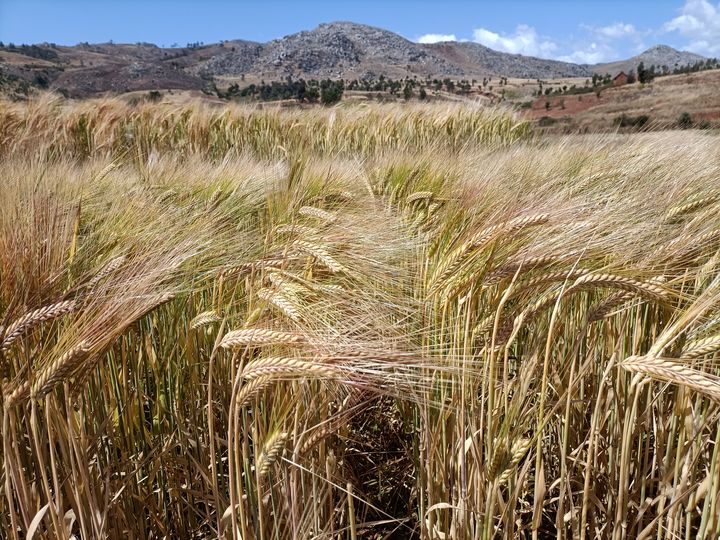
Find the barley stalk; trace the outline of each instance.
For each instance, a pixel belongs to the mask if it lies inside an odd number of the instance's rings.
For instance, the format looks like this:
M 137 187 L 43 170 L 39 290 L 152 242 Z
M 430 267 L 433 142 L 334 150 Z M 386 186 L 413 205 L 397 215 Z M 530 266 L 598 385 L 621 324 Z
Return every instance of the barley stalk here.
M 503 483 L 508 480 L 512 473 L 514 468 L 518 465 L 534 442 L 530 439 L 519 439 L 514 442 L 510 452 L 509 463 L 503 472 L 499 475 L 498 480 L 499 483 Z
M 306 241 L 296 240 L 291 245 L 299 251 L 312 256 L 324 264 L 331 272 L 335 273 L 344 272 L 344 267 L 333 258 L 325 249 Z
M 307 206 L 302 206 L 298 211 L 298 213 L 304 216 L 311 217 L 330 223 L 336 222 L 336 216 L 330 212 L 315 207 Z
M 337 366 L 285 357 L 270 357 L 251 362 L 246 367 L 242 374 L 243 378 L 250 380 L 267 375 L 269 375 L 279 378 L 286 376 L 298 376 L 317 377 L 330 379 L 347 377 L 347 372 Z
M 36 399 L 42 398 L 46 394 L 51 391 L 54 385 L 62 380 L 76 370 L 79 365 L 88 357 L 91 349 L 90 345 L 87 341 L 83 341 L 60 356 L 43 370 L 33 382 L 30 389 L 30 395 Z
M 318 230 L 312 227 L 301 225 L 293 224 L 279 225 L 275 230 L 276 234 L 292 234 L 300 236 L 312 236 L 318 233 Z
M 254 378 L 242 386 L 238 392 L 236 398 L 236 407 L 241 407 L 248 403 L 251 398 L 262 390 L 275 383 L 277 381 L 273 376 L 267 375 Z
M 40 324 L 58 317 L 74 310 L 76 303 L 74 300 L 68 300 L 49 305 L 35 310 L 28 313 L 11 323 L 5 331 L 2 341 L 0 343 L 0 351 L 4 351 L 8 350 L 14 341 Z
M 269 302 L 275 306 L 289 318 L 294 321 L 299 322 L 301 318 L 300 313 L 294 303 L 285 295 L 279 292 L 270 290 L 272 289 L 262 288 L 257 293 L 258 297 L 261 299 Z
M 555 255 L 545 255 L 543 256 L 529 257 L 518 262 L 510 262 L 487 273 L 483 279 L 484 286 L 495 284 L 505 278 L 513 276 L 521 267 L 525 271 L 532 271 L 544 266 L 547 266 L 567 258 L 567 256 Z
M 267 475 L 271 467 L 281 455 L 285 447 L 286 442 L 289 435 L 287 432 L 277 432 L 268 438 L 256 461 L 256 466 L 258 470 L 258 473 L 261 478 Z
M 406 198 L 406 203 L 411 204 L 417 201 L 421 200 L 425 200 L 432 199 L 434 195 L 434 193 L 430 191 L 419 191 L 411 194 Z
M 211 311 L 206 311 L 199 314 L 191 320 L 190 325 L 190 329 L 196 329 L 203 326 L 217 322 L 221 319 L 214 311 L 210 310 Z
M 692 341 L 686 344 L 681 355 L 684 358 L 696 358 L 717 352 L 720 348 L 720 334 L 697 340 Z
M 488 227 L 473 235 L 464 243 L 441 261 L 435 272 L 432 280 L 433 286 L 430 290 L 431 293 L 437 292 L 441 284 L 449 278 L 457 269 L 462 263 L 469 251 L 478 249 L 484 246 L 500 233 L 511 234 L 532 226 L 540 225 L 549 222 L 549 214 L 539 214 L 537 215 L 523 216 L 510 220 L 506 222 Z
M 304 338 L 300 334 L 289 332 L 258 328 L 251 328 L 249 329 L 242 329 L 229 332 L 225 335 L 220 343 L 220 347 L 227 348 L 232 348 L 242 346 L 251 346 L 274 345 L 282 344 L 285 345 L 296 345 L 304 342 Z
M 621 367 L 627 371 L 644 375 L 651 378 L 683 386 L 707 396 L 716 401 L 720 401 L 720 380 L 716 377 L 690 367 L 675 359 L 647 356 L 632 356 L 620 363 Z
M 716 202 L 719 197 L 715 195 L 706 197 L 675 207 L 668 212 L 667 219 L 672 219 L 679 216 L 693 211 Z
M 116 257 L 107 263 L 84 287 L 90 291 L 91 291 L 103 280 L 118 270 L 126 260 L 126 256 L 123 255 Z
M 290 278 L 277 272 L 271 272 L 268 276 L 269 281 L 286 296 L 296 297 L 303 294 L 307 294 L 309 291 L 305 286 Z

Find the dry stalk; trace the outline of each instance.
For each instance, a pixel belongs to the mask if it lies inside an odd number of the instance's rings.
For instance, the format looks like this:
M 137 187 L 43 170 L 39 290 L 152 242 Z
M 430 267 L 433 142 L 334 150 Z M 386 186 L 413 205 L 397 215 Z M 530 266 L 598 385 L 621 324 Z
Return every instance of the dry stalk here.
M 706 197 L 673 208 L 668 212 L 667 217 L 668 220 L 693 211 L 716 202 L 720 197 L 714 195 Z
M 298 211 L 299 214 L 304 216 L 316 218 L 326 222 L 331 223 L 335 222 L 337 218 L 335 215 L 330 212 L 315 207 L 307 206 L 302 206 Z
M 241 387 L 237 394 L 235 407 L 239 408 L 247 404 L 254 395 L 276 382 L 276 378 L 266 375 L 252 379 Z
M 241 346 L 284 345 L 295 345 L 303 343 L 305 341 L 302 335 L 290 332 L 258 328 L 251 328 L 249 329 L 242 329 L 229 332 L 224 336 L 219 346 L 223 348 L 233 348 Z
M 214 311 L 210 310 L 201 313 L 191 320 L 190 325 L 190 329 L 196 329 L 200 327 L 220 321 L 220 318 Z
M 301 252 L 312 256 L 324 264 L 331 272 L 336 273 L 344 271 L 344 267 L 333 258 L 325 249 L 306 241 L 296 240 L 291 244 L 294 248 Z
M 258 291 L 257 294 L 260 299 L 267 301 L 274 305 L 288 317 L 295 322 L 299 322 L 301 318 L 300 313 L 295 305 L 289 297 L 279 292 L 270 290 L 272 289 L 263 288 Z
M 83 341 L 60 356 L 43 370 L 34 381 L 30 388 L 30 393 L 31 397 L 38 399 L 50 392 L 55 384 L 61 381 L 75 371 L 80 364 L 88 357 L 91 349 L 90 345 L 87 341 Z
M 286 376 L 297 376 L 316 377 L 330 379 L 347 378 L 347 372 L 337 366 L 319 362 L 314 362 L 285 357 L 271 357 L 254 361 L 248 364 L 242 374 L 243 378 L 250 380 L 266 375 L 270 375 L 280 378 Z
M 87 290 L 91 291 L 103 280 L 118 270 L 126 260 L 126 256 L 123 255 L 116 257 L 107 263 L 93 278 L 89 280 L 85 286 Z
M 262 450 L 257 459 L 256 466 L 258 470 L 258 474 L 261 478 L 267 475 L 271 467 L 281 455 L 285 447 L 286 442 L 289 435 L 287 432 L 276 432 L 265 443 Z
M 684 358 L 696 358 L 714 353 L 720 350 L 720 334 L 712 336 L 687 343 L 681 355 Z
M 30 312 L 11 323 L 5 331 L 4 336 L 0 345 L 0 351 L 5 351 L 9 349 L 13 342 L 36 326 L 46 321 L 51 320 L 74 310 L 76 303 L 74 300 L 68 300 L 49 305 Z
M 433 285 L 430 290 L 431 294 L 437 292 L 443 282 L 447 280 L 456 270 L 470 251 L 479 249 L 484 246 L 499 234 L 511 234 L 532 226 L 540 225 L 549 222 L 549 214 L 539 214 L 516 218 L 503 223 L 488 227 L 473 235 L 465 242 L 444 259 L 441 262 L 435 272 L 432 281 Z
M 638 373 L 659 380 L 684 386 L 720 402 L 720 382 L 718 378 L 704 372 L 694 369 L 675 359 L 647 356 L 631 356 L 619 364 L 624 369 L 633 373 Z
M 434 195 L 434 193 L 430 191 L 419 191 L 411 194 L 406 198 L 406 203 L 411 204 L 417 201 L 421 200 L 425 200 L 432 199 Z
M 312 236 L 318 233 L 318 230 L 312 227 L 302 225 L 294 224 L 286 224 L 278 226 L 275 230 L 275 234 L 292 234 L 302 236 Z

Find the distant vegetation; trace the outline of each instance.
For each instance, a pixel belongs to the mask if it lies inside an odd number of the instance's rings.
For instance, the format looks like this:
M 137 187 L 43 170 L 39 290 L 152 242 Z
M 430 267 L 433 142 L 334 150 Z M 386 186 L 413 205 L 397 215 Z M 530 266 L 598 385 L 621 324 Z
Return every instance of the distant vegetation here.
M 621 116 L 615 118 L 613 122 L 615 126 L 622 127 L 635 127 L 639 128 L 645 126 L 649 120 L 649 116 L 647 115 L 630 116 L 623 113 Z
M 665 65 L 657 67 L 653 65 L 646 67 L 644 62 L 640 62 L 635 70 L 631 70 L 627 73 L 629 85 L 638 82 L 642 84 L 650 83 L 657 77 L 682 74 L 693 73 L 720 68 L 720 62 L 715 58 L 699 61 L 691 65 L 683 66 L 676 66 L 672 69 Z M 538 80 L 538 89 L 534 92 L 534 96 L 567 95 L 574 95 L 594 92 L 598 93 L 605 89 L 613 86 L 613 77 L 607 73 L 603 75 L 594 74 L 591 79 L 586 79 L 584 86 L 571 85 L 551 86 L 551 81 Z
M 251 84 L 242 88 L 237 84 L 233 84 L 225 91 L 217 90 L 218 97 L 225 99 L 255 99 L 263 101 L 272 101 L 294 99 L 300 102 L 315 103 L 320 102 L 328 106 L 341 100 L 345 86 L 344 81 L 340 80 L 335 81 L 328 79 L 306 81 L 302 79 L 294 80 L 288 76 L 287 81 L 274 81 L 269 83 Z
M 319 80 L 287 77 L 285 80 L 268 82 L 252 83 L 241 87 L 240 83 L 233 83 L 226 90 L 217 89 L 215 94 L 222 99 L 273 101 L 293 99 L 301 102 L 330 104 L 340 101 L 345 91 L 361 92 L 373 94 L 386 94 L 390 97 L 394 98 L 426 100 L 430 96 L 443 92 L 454 95 L 469 96 L 471 92 L 490 93 L 494 90 L 500 90 L 499 100 L 504 94 L 504 88 L 508 83 L 506 77 L 498 77 L 494 86 L 492 77 L 481 80 L 454 80 L 450 78 L 436 79 L 422 79 L 407 77 L 403 79 L 393 79 L 382 75 L 376 79 L 356 79 L 348 81 L 327 79 Z
M 30 45 L 24 45 L 17 46 L 11 43 L 5 45 L 0 41 L 0 47 L 7 51 L 42 60 L 54 60 L 58 58 L 57 52 L 53 49 L 56 47 L 53 43 L 46 46 Z

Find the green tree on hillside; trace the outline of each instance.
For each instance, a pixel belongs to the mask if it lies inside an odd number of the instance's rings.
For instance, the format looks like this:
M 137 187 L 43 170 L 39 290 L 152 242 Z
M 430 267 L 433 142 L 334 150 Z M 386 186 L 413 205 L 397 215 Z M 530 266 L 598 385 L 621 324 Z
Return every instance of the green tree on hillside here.
M 406 83 L 403 90 L 403 96 L 406 101 L 410 100 L 412 98 L 413 94 L 412 88 L 411 88 L 410 84 Z
M 342 80 L 338 81 L 334 81 L 327 79 L 320 82 L 320 98 L 322 103 L 326 105 L 334 104 L 340 101 L 342 97 L 344 89 L 344 84 Z

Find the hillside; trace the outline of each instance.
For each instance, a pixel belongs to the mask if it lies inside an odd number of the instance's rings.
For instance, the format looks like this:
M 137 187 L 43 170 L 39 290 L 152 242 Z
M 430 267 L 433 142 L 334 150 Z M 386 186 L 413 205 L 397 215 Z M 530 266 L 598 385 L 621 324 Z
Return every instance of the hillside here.
M 265 43 L 238 40 L 180 48 L 164 48 L 151 44 L 83 44 L 72 46 L 45 44 L 0 47 L 0 90 L 21 95 L 33 87 L 57 90 L 69 96 L 83 98 L 108 92 L 117 93 L 151 90 L 173 90 L 212 91 L 214 79 L 278 80 L 291 76 L 296 78 L 373 79 L 383 76 L 397 79 L 408 77 L 428 78 L 479 79 L 489 76 L 498 76 L 528 79 L 550 79 L 591 76 L 593 72 L 604 73 L 630 69 L 642 60 L 647 64 L 675 66 L 692 63 L 703 57 L 664 46 L 655 47 L 626 61 L 594 66 L 575 64 L 499 52 L 476 43 L 450 42 L 435 44 L 418 44 L 387 30 L 349 22 L 333 22 Z
M 636 69 L 638 64 L 642 62 L 648 67 L 653 65 L 659 68 L 665 65 L 671 71 L 675 68 L 693 64 L 705 58 L 700 55 L 685 51 L 678 51 L 666 45 L 657 45 L 637 55 L 626 60 L 608 63 L 598 64 L 594 66 L 594 71 L 601 73 L 609 73 L 614 75 L 622 71 L 627 72 Z
M 720 70 L 715 70 L 656 78 L 650 85 L 633 84 L 605 89 L 598 94 L 564 95 L 544 96 L 535 100 L 531 108 L 523 110 L 525 116 L 538 121 L 549 131 L 560 132 L 597 131 L 615 131 L 619 128 L 618 122 L 623 116 L 630 119 L 645 118 L 641 126 L 627 125 L 627 129 L 648 128 L 677 128 L 681 115 L 688 113 L 691 124 L 686 127 L 720 128 L 720 96 L 716 90 L 720 85 Z

